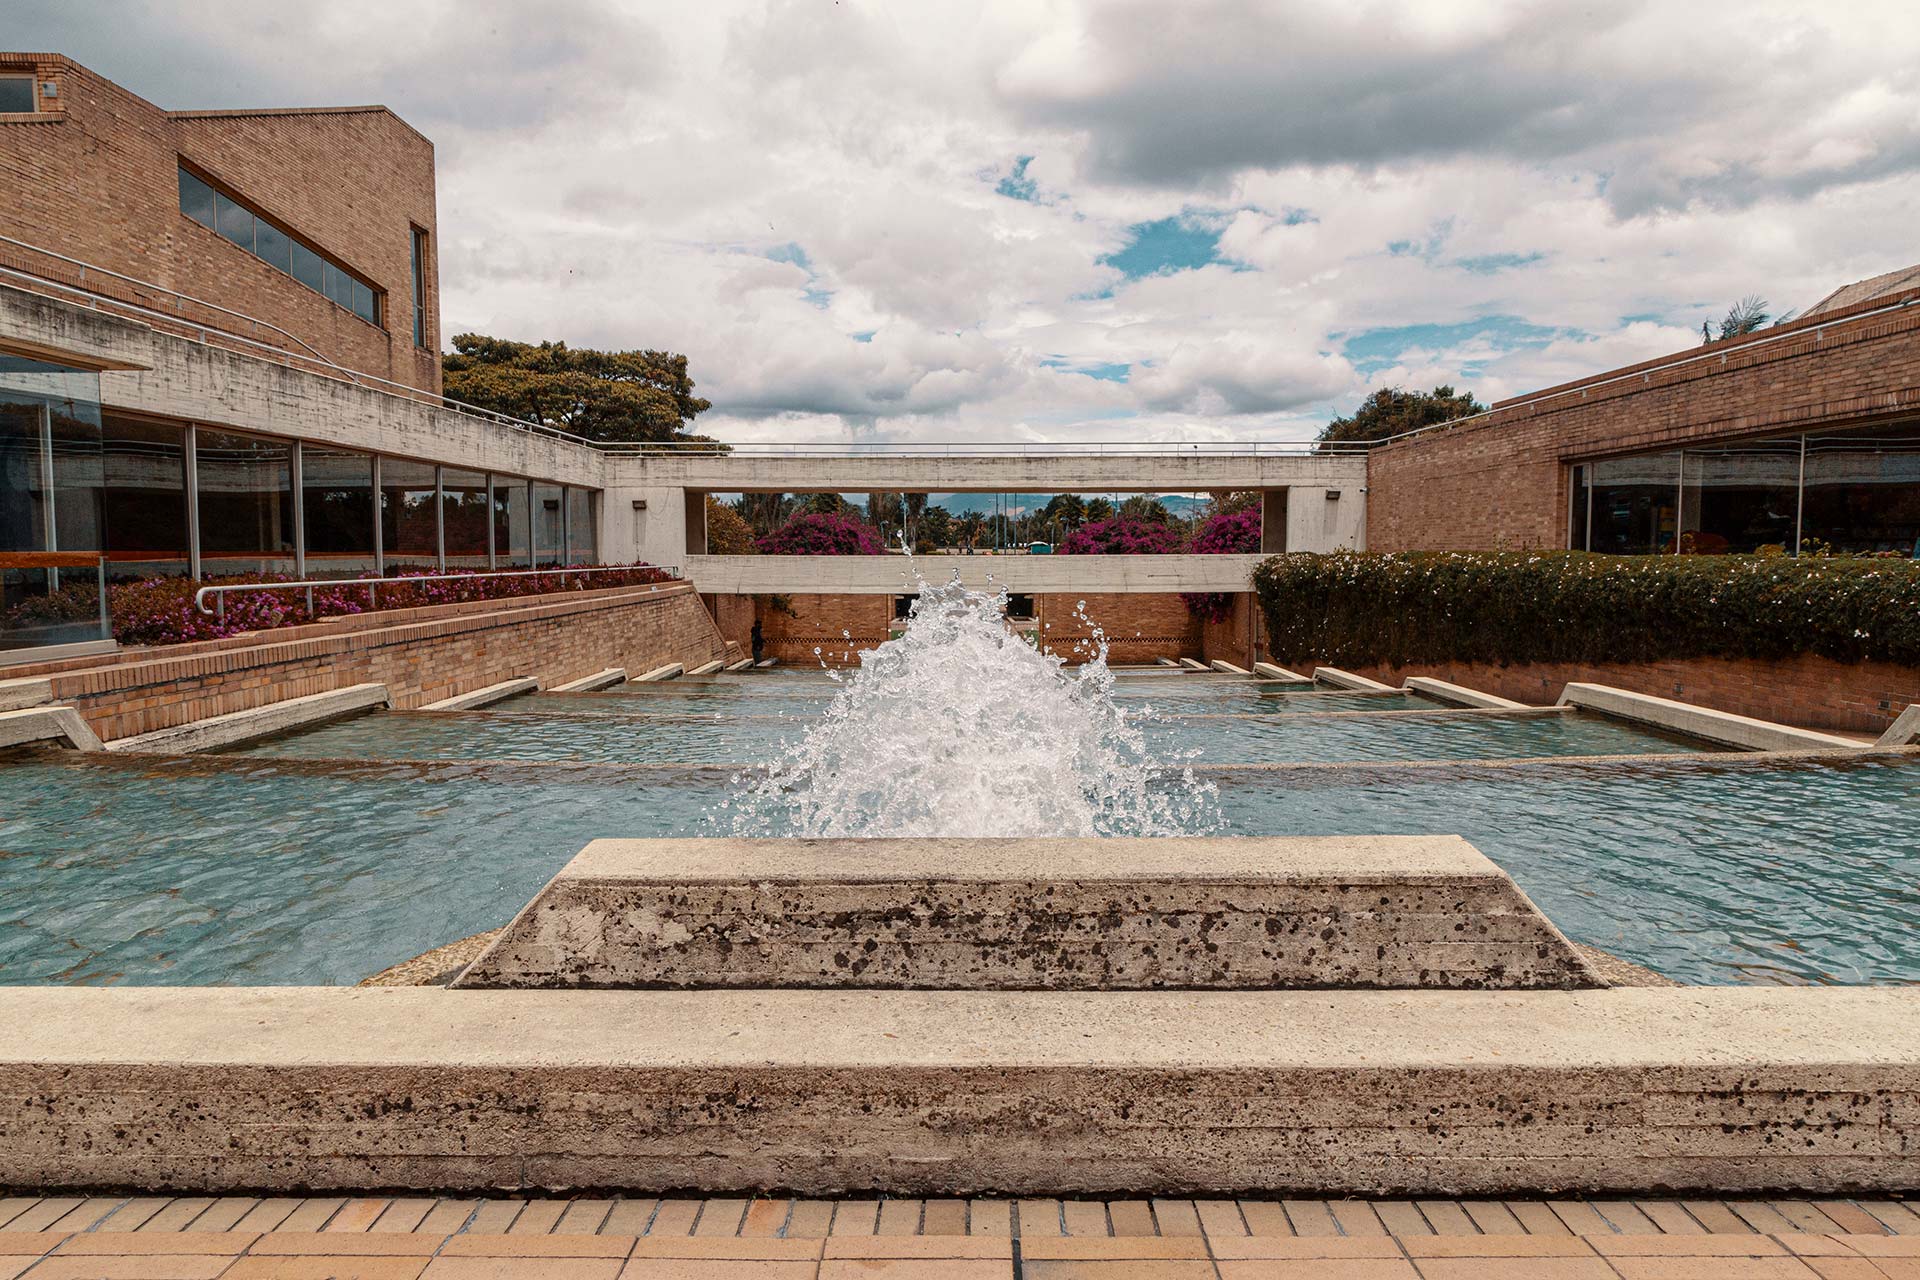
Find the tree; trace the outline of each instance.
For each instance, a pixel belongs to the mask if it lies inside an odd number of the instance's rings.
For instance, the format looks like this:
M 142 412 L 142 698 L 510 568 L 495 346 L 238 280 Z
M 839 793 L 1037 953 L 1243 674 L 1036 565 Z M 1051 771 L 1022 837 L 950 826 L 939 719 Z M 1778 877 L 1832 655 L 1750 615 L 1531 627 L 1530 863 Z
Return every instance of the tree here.
M 1769 319 L 1774 326 L 1786 323 L 1795 314 L 1790 311 L 1777 317 L 1770 317 L 1767 303 L 1761 296 L 1749 294 L 1731 305 L 1719 324 L 1718 333 L 1714 331 L 1710 321 L 1702 320 L 1702 345 L 1753 333 L 1768 325 Z
M 444 392 L 449 398 L 525 421 L 544 424 L 595 441 L 629 443 L 673 443 L 706 439 L 686 433 L 688 423 L 711 404 L 695 395 L 684 355 L 648 350 L 608 351 L 569 348 L 564 342 L 521 343 L 470 333 L 453 337 L 454 352 L 443 356 Z
M 942 506 L 935 505 L 926 507 L 915 520 L 915 550 L 920 553 L 930 553 L 955 544 L 957 535 L 956 523 L 950 513 Z
M 707 535 L 707 552 L 716 555 L 746 555 L 754 552 L 754 534 L 752 528 L 734 506 L 722 503 L 710 495 L 706 495 Z
M 1087 505 L 1077 494 L 1055 494 L 1040 512 L 1049 523 L 1057 521 L 1063 531 L 1070 532 L 1087 521 Z
M 1410 391 L 1399 388 L 1381 388 L 1369 395 L 1350 417 L 1335 417 L 1317 437 L 1321 447 L 1337 444 L 1368 444 L 1422 428 L 1485 412 L 1487 408 L 1466 392 L 1456 392 L 1451 385 L 1439 385 L 1432 392 Z
M 824 492 L 805 495 L 798 508 L 799 512 L 809 514 L 845 516 L 849 518 L 857 518 L 858 509 L 848 502 L 838 492 Z
M 1122 500 L 1116 514 L 1123 518 L 1159 524 L 1169 524 L 1173 522 L 1172 514 L 1162 502 L 1147 495 L 1134 495 Z
M 1086 502 L 1084 512 L 1084 521 L 1089 523 L 1106 521 L 1112 518 L 1114 514 L 1113 504 L 1107 498 L 1097 497 Z

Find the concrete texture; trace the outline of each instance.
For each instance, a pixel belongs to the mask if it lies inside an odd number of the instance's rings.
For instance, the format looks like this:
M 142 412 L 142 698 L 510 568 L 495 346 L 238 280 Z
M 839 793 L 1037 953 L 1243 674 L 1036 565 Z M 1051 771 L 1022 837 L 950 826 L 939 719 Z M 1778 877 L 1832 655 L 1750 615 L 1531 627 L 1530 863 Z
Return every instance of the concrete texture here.
M 554 686 L 553 692 L 584 692 L 602 689 L 627 681 L 627 674 L 624 668 L 613 667 L 605 669 L 585 677 Z
M 31 707 L 0 712 L 0 749 L 39 743 L 60 743 L 81 751 L 98 751 L 103 749 L 103 743 L 72 707 Z
M 1874 744 L 1879 747 L 1893 747 L 1920 745 L 1920 704 L 1911 704 L 1901 713 Z
M 1230 662 L 1220 659 L 1214 659 L 1209 664 L 1214 670 L 1226 674 L 1244 676 L 1252 675 L 1251 672 Z
M 1751 750 L 1788 750 L 1810 748 L 1861 750 L 1864 744 L 1856 740 L 1716 710 L 1682 702 L 1595 684 L 1569 683 L 1562 692 L 1560 703 L 1689 735 L 1722 745 Z
M 559 873 L 456 984 L 492 988 L 762 988 L 823 987 L 1099 990 L 1315 987 L 1521 989 L 1599 986 L 1598 976 L 1500 868 L 1457 836 L 1294 838 L 790 840 L 595 840 Z
M 710 675 L 723 669 L 726 664 L 718 660 L 714 660 L 692 669 L 685 674 L 696 676 Z
M 1191 671 L 1206 671 L 1210 669 L 1204 664 L 1194 659 L 1184 657 L 1179 660 L 1179 664 L 1183 669 Z
M 1414 676 L 1405 681 L 1405 689 L 1454 705 L 1474 708 L 1507 710 L 1526 709 L 1526 704 L 1430 677 Z
M 0 680 L 0 712 L 11 711 L 43 705 L 52 701 L 52 691 L 50 681 L 43 677 L 6 680 Z
M 392 704 L 388 688 L 384 684 L 368 683 L 282 701 L 112 741 L 105 748 L 112 752 L 181 754 L 231 746 Z
M 1253 673 L 1261 677 L 1304 683 L 1310 682 L 1312 678 L 1297 673 L 1269 662 L 1255 662 L 1252 667 Z
M 755 665 L 753 658 L 744 658 L 725 667 L 724 670 L 728 672 L 736 672 L 750 669 Z
M 683 664 L 675 662 L 658 667 L 633 678 L 633 683 L 658 682 L 672 679 L 681 675 L 685 669 Z
M 1003 588 L 1014 593 L 1107 593 L 1248 592 L 1253 569 L 1266 558 L 1259 555 L 1014 555 L 958 556 L 854 556 L 693 555 L 675 560 L 702 593 L 746 595 L 769 594 L 889 595 L 917 592 L 916 574 L 927 582 L 942 583 L 956 576 L 971 589 Z M 668 562 L 656 557 L 644 557 L 655 563 Z
M 136 1186 L 204 1189 L 787 1188 L 813 1195 L 870 1187 L 894 1192 L 1329 1189 L 1439 1195 L 1556 1188 L 1898 1189 L 1920 1184 L 1920 990 L 1896 988 L 1629 988 L 1576 992 L 488 992 L 409 988 L 9 988 L 0 1000 L 0 1181 L 10 1188 Z
M 1376 692 L 1398 692 L 1389 685 L 1339 669 L 1323 666 L 1316 666 L 1313 671 L 1313 680 L 1317 683 L 1327 684 L 1343 689 Z
M 540 687 L 538 679 L 520 678 L 497 683 L 459 695 L 426 704 L 416 709 L 424 711 L 457 711 L 481 708 L 517 695 L 537 691 Z

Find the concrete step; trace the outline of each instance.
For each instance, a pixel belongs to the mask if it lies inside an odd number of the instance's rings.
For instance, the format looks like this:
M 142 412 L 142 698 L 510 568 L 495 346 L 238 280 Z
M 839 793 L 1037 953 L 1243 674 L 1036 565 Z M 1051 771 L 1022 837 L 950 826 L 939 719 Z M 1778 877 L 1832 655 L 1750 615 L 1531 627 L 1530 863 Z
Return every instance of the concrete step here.
M 859 987 L 1091 990 L 1326 987 L 1399 988 L 1559 988 L 1601 985 L 1591 967 L 1497 865 L 1455 835 L 1302 838 L 781 840 L 599 840 L 561 871 L 457 982 L 462 988 L 748 988 Z

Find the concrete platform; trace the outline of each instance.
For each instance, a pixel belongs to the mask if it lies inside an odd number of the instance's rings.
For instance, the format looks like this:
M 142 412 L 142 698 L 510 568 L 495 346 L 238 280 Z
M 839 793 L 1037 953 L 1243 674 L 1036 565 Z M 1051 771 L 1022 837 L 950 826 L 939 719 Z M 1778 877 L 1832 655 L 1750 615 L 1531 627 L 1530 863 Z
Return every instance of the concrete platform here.
M 1324 666 L 1314 667 L 1312 675 L 1314 682 L 1348 690 L 1371 692 L 1400 692 L 1389 685 L 1340 669 Z
M 1311 683 L 1311 677 L 1305 676 L 1272 663 L 1264 662 L 1254 662 L 1252 669 L 1255 674 L 1262 677 L 1300 683 Z
M 684 672 L 684 664 L 675 662 L 655 668 L 633 678 L 632 683 L 658 682 L 678 678 Z
M 1843 1191 L 1920 1185 L 1920 988 L 1631 988 L 1578 992 L 486 992 L 427 989 L 50 988 L 0 988 L 0 1182 L 11 1188 L 132 1186 L 183 1189 L 785 1188 L 813 1194 L 871 1187 L 913 1193 L 1340 1189 L 1426 1195 L 1571 1188 Z
M 1867 746 L 1861 741 L 1721 711 L 1684 702 L 1596 684 L 1572 683 L 1565 686 L 1559 702 L 1614 717 L 1647 724 L 1719 744 L 1749 750 L 1776 750 L 1813 749 L 1860 750 Z
M 102 742 L 78 712 L 69 706 L 30 706 L 18 709 L 0 711 L 0 749 L 43 743 L 62 745 L 81 751 L 98 751 L 103 749 Z
M 44 705 L 52 701 L 51 681 L 43 677 L 0 680 L 0 712 L 29 708 Z
M 627 671 L 623 668 L 607 668 L 594 674 L 554 686 L 553 692 L 585 692 L 599 690 L 627 681 Z
M 518 695 L 537 691 L 540 687 L 538 679 L 522 678 L 501 682 L 421 706 L 418 710 L 427 711 L 458 711 L 482 708 Z
M 1507 710 L 1527 709 L 1527 704 L 1431 677 L 1414 676 L 1406 679 L 1405 689 L 1452 705 L 1480 709 Z
M 107 751 L 134 753 L 189 753 L 230 746 L 356 714 L 392 703 L 389 691 L 385 684 L 370 683 L 294 698 L 113 741 L 106 744 Z
M 775 988 L 840 987 L 999 990 L 1257 989 L 1317 987 L 1499 989 L 1603 986 L 1589 964 L 1497 865 L 1455 835 L 1303 838 L 770 840 L 602 840 L 593 842 L 553 879 L 455 985 L 464 988 Z

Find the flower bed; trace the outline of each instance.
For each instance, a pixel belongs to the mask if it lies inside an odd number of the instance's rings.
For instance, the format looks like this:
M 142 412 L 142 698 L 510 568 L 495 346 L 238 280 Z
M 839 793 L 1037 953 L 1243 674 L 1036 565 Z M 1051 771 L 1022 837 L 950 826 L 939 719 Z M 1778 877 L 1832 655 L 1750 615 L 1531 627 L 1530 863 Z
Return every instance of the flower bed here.
M 192 600 L 201 587 L 290 581 L 286 575 L 238 575 L 194 581 L 183 577 L 156 577 L 108 584 L 108 597 L 115 638 L 123 644 L 162 645 L 211 639 L 369 612 L 369 594 L 361 579 L 341 579 L 337 584 L 313 588 L 313 607 L 309 612 L 305 588 L 237 594 L 227 597 L 224 617 L 199 613 Z M 431 575 L 433 570 L 404 571 L 381 580 L 374 607 L 382 610 L 656 583 L 673 580 L 667 572 L 639 563 L 592 575 L 544 573 L 526 577 L 488 578 L 475 575 L 412 584 L 395 580 Z M 17 605 L 6 615 L 9 626 L 97 617 L 97 588 L 90 580 Z
M 1882 559 L 1762 556 L 1611 556 L 1565 553 L 1288 554 L 1266 560 L 1254 573 L 1255 590 L 1266 616 L 1271 653 L 1344 665 L 1439 663 L 1631 663 L 1702 657 L 1777 659 L 1808 653 L 1843 662 L 1878 661 L 1920 666 L 1920 563 Z

